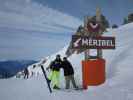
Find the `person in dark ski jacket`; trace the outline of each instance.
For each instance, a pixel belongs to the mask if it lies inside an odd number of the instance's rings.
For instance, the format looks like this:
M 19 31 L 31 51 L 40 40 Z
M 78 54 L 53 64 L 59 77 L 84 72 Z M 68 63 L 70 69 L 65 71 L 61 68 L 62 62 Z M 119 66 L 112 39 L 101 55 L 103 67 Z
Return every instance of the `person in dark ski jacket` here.
M 25 68 L 24 71 L 24 79 L 28 78 L 26 79 L 28 79 L 29 77 L 29 73 L 28 68 Z
M 62 65 L 62 61 L 60 57 L 60 55 L 56 55 L 56 59 L 50 63 L 49 67 L 47 67 L 47 71 L 49 68 L 51 71 L 48 77 L 50 83 L 52 80 L 53 85 L 53 89 L 60 89 L 59 86 L 60 70 L 60 69 Z
M 74 76 L 74 70 L 71 63 L 68 61 L 66 57 L 63 58 L 62 67 L 64 71 L 65 80 L 66 84 L 66 89 L 69 89 L 70 87 L 70 82 L 72 82 L 73 87 L 77 89 L 78 88 L 75 81 Z

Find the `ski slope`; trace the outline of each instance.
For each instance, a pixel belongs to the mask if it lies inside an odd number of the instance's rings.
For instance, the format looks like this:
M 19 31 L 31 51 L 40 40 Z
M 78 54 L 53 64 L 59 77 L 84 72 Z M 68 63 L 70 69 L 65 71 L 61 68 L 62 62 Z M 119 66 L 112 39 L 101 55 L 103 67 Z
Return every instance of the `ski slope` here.
M 109 29 L 109 31 L 104 35 L 107 36 L 115 36 L 116 38 L 116 49 L 114 50 L 105 50 L 103 55 L 106 60 L 106 79 L 107 79 L 105 83 L 99 86 L 95 87 L 88 87 L 88 90 L 82 91 L 75 91 L 73 90 L 69 92 L 61 91 L 55 91 L 51 94 L 49 93 L 45 80 L 41 74 L 42 73 L 40 67 L 33 69 L 32 70 L 32 66 L 29 67 L 30 71 L 36 73 L 36 75 L 27 80 L 14 78 L 5 80 L 0 80 L 0 100 L 75 100 L 82 100 L 80 99 L 89 100 L 133 100 L 133 60 L 133 23 L 131 23 L 126 25 L 122 26 L 117 29 Z M 75 71 L 75 77 L 78 85 L 82 85 L 81 62 L 84 58 L 83 54 L 78 55 L 74 54 L 69 59 L 72 63 L 74 67 Z M 56 54 L 61 54 L 63 57 L 67 47 L 67 46 L 57 53 L 46 58 L 48 59 L 47 63 L 43 65 L 46 68 L 50 61 L 54 59 Z M 64 86 L 64 80 L 62 70 L 61 71 L 61 88 L 65 87 Z M 36 64 L 37 65 L 43 61 L 44 59 L 41 60 L 41 61 Z M 95 51 L 92 51 L 93 54 L 95 54 Z

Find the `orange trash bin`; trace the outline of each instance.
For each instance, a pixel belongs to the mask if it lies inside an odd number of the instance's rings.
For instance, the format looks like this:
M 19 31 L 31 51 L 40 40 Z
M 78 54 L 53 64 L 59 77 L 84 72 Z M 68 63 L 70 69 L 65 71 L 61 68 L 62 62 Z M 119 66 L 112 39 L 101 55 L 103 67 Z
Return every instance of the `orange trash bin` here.
M 93 59 L 95 60 L 89 59 L 91 60 L 82 61 L 82 72 L 83 84 L 83 88 L 86 89 L 87 89 L 88 86 L 96 86 L 101 84 L 105 82 L 105 61 L 106 60 L 102 59 L 98 58 L 100 59 Z

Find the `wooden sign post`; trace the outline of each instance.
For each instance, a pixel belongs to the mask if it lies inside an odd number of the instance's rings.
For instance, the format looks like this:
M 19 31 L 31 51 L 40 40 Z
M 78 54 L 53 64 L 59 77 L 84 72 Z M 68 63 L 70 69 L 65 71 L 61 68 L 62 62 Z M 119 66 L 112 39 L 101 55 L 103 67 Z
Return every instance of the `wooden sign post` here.
M 86 59 L 82 61 L 82 70 L 83 84 L 83 88 L 86 89 L 88 85 L 93 86 L 99 85 L 105 82 L 106 75 L 105 70 L 105 59 L 103 59 L 102 53 L 102 49 L 115 49 L 115 37 L 111 37 L 103 36 L 102 35 L 106 29 L 106 28 L 103 22 L 102 23 L 101 12 L 99 8 L 97 8 L 96 12 L 96 16 L 86 16 L 84 20 L 84 24 L 83 28 L 82 26 L 79 27 L 75 35 L 72 36 L 72 40 L 67 50 L 66 54 L 69 56 L 73 54 L 76 50 L 79 53 L 84 52 L 85 58 Z M 90 49 L 96 49 L 97 51 L 97 55 L 95 56 L 91 56 L 90 53 Z

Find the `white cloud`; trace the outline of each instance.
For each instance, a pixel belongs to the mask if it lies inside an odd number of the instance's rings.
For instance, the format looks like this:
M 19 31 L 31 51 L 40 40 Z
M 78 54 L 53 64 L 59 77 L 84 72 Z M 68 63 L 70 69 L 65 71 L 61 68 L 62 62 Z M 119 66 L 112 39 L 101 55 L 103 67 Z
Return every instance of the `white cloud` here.
M 66 35 L 71 33 L 75 31 L 77 27 L 81 24 L 80 20 L 74 17 L 64 13 L 58 11 L 48 7 L 49 6 L 44 6 L 30 0 L 3 0 L 5 1 L 0 0 L 0 56 L 0 60 L 3 59 L 38 59 L 45 56 L 49 55 L 57 51 L 61 48 L 66 44 Z M 64 34 L 65 36 L 62 35 Z
M 31 30 L 36 30 L 47 32 L 68 32 L 73 31 L 69 29 L 74 29 L 78 27 L 81 23 L 82 22 L 78 19 L 74 17 L 58 11 L 48 7 L 45 7 L 37 3 L 33 2 L 32 2 L 29 0 L 15 0 L 9 1 L 11 0 L 5 0 L 7 1 L 3 3 L 4 7 L 0 11 L 0 27 L 5 27 L 18 29 Z M 64 27 L 61 27 L 62 26 Z

